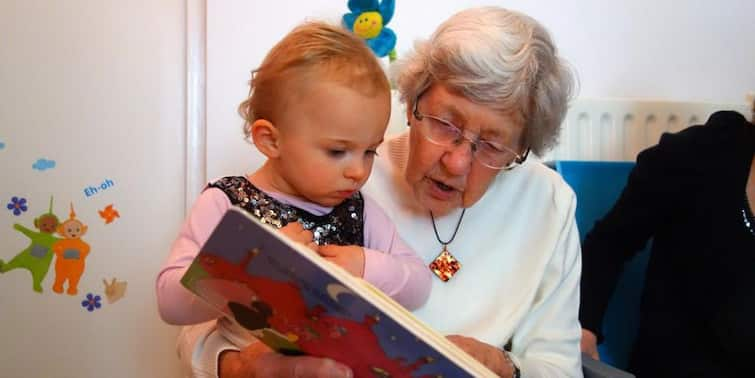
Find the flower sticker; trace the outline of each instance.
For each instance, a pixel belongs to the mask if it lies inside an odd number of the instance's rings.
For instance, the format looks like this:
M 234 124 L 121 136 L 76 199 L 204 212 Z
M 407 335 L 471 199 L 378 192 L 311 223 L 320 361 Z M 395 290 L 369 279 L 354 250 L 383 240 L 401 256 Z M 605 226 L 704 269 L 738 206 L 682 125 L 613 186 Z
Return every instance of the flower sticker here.
M 395 60 L 395 52 L 396 36 L 394 32 L 386 26 L 390 21 L 393 16 L 395 7 L 395 0 L 389 0 L 348 0 L 348 7 L 351 12 L 343 15 L 342 20 L 343 26 L 365 40 L 368 45 L 378 57 L 384 57 L 388 54 L 391 61 Z
M 7 209 L 13 212 L 14 216 L 20 216 L 24 212 L 28 211 L 27 201 L 25 198 L 21 198 L 14 196 L 7 205 Z
M 86 294 L 86 299 L 81 302 L 82 307 L 86 308 L 89 312 L 93 312 L 95 309 L 99 309 L 101 306 L 101 297 L 98 295 L 94 295 L 91 293 Z

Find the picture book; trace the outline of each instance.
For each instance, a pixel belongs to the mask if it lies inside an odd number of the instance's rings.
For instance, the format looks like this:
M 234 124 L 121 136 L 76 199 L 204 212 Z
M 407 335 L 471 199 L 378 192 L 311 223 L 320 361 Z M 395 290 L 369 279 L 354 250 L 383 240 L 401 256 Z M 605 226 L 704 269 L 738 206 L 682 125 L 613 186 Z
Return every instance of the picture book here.
M 183 285 L 273 349 L 288 355 L 307 355 L 330 358 L 351 367 L 356 377 L 476 377 L 495 376 L 490 370 L 416 318 L 399 304 L 370 284 L 327 261 L 305 246 L 291 241 L 281 233 L 239 209 L 234 208 L 227 211 L 181 280 Z

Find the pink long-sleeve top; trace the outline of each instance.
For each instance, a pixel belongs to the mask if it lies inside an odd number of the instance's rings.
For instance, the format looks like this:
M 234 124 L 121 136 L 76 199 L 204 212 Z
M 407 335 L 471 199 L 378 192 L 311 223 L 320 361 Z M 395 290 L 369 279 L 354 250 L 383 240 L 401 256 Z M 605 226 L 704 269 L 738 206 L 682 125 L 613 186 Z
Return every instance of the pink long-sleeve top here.
M 159 312 L 163 320 L 170 324 L 183 325 L 194 324 L 217 318 L 222 314 L 206 304 L 180 284 L 180 280 L 183 275 L 224 214 L 232 205 L 225 193 L 216 188 L 208 188 L 198 198 L 181 228 L 178 236 L 173 245 L 169 256 L 157 276 L 156 287 Z M 422 260 L 399 236 L 395 226 L 384 212 L 371 198 L 364 196 L 364 241 L 365 265 L 363 278 L 407 308 L 413 310 L 424 304 L 430 294 L 431 284 L 431 273 Z M 313 214 L 320 215 L 329 213 L 332 209 L 279 193 L 265 192 L 270 196 L 283 203 L 294 206 Z

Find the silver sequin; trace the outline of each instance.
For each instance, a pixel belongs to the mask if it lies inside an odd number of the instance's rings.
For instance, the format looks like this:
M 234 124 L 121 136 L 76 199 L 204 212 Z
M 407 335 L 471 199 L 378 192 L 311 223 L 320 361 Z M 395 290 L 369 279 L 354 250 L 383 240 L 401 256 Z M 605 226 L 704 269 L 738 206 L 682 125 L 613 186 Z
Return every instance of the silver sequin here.
M 313 240 L 316 244 L 321 245 L 330 243 L 344 245 L 352 244 L 363 245 L 363 220 L 361 216 L 363 209 L 363 201 L 361 194 L 357 193 L 342 204 L 335 207 L 331 213 L 319 216 L 313 215 L 295 207 L 281 203 L 258 189 L 245 178 L 240 177 L 225 177 L 209 185 L 224 191 L 230 198 L 233 204 L 237 204 L 264 223 L 280 228 L 294 221 L 299 222 L 303 228 L 313 232 Z

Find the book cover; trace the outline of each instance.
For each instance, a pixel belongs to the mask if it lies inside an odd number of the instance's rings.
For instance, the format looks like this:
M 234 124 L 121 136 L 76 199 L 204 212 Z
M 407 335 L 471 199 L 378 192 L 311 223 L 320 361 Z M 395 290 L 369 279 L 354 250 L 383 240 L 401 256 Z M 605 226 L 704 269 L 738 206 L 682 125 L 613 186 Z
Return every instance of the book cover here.
M 414 317 L 400 305 L 363 280 L 354 277 L 339 267 L 328 262 L 304 246 L 290 241 L 277 231 L 234 207 L 225 214 L 181 280 L 184 286 L 233 320 L 271 348 L 288 355 L 307 355 L 332 358 L 352 368 L 356 377 L 438 377 L 495 376 L 492 372 L 439 334 Z

